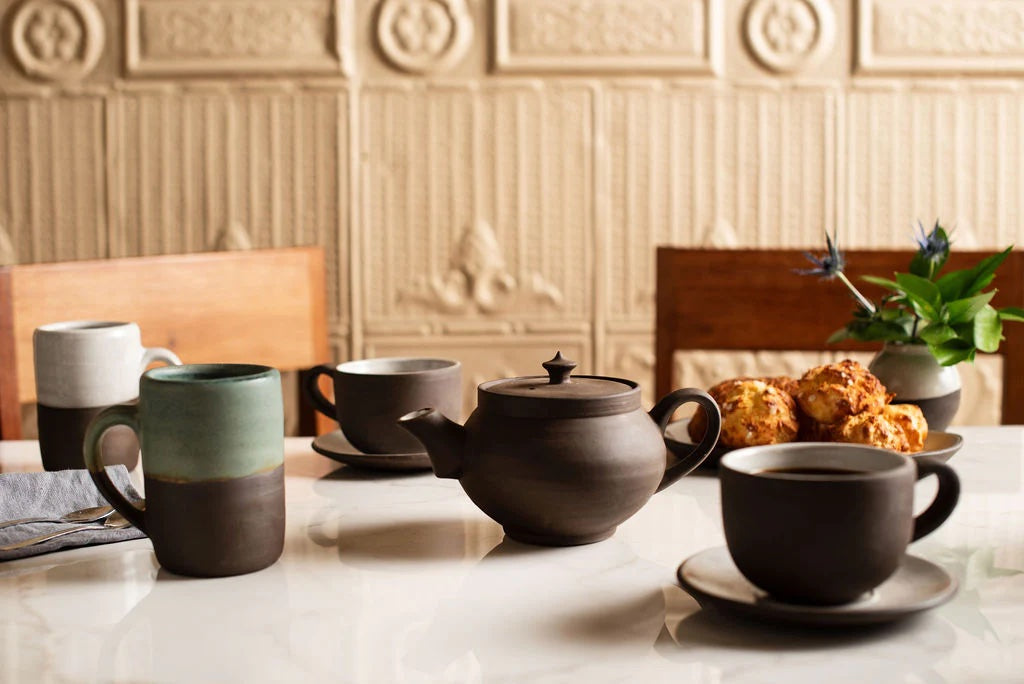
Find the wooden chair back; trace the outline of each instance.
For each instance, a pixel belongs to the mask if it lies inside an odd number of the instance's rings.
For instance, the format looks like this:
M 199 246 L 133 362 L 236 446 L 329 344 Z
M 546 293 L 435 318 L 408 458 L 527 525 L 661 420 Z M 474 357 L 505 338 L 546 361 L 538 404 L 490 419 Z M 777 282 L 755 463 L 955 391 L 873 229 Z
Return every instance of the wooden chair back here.
M 660 247 L 657 251 L 656 332 L 655 368 L 657 397 L 671 391 L 673 355 L 676 350 L 800 350 L 807 351 L 879 349 L 880 345 L 847 341 L 827 346 L 826 339 L 847 322 L 856 305 L 843 284 L 797 273 L 796 269 L 812 268 L 801 250 L 724 250 Z M 1003 356 L 1002 422 L 1007 425 L 1024 423 L 1024 325 L 1007 323 L 999 353 Z M 877 300 L 882 290 L 861 280 L 859 276 L 869 274 L 885 277 L 908 269 L 912 251 L 845 251 L 847 275 L 867 297 Z M 1024 252 L 1013 251 L 999 269 L 993 284 L 998 290 L 993 306 L 1024 306 Z M 993 252 L 953 251 L 945 269 L 967 268 Z
M 293 248 L 189 254 L 11 266 L 0 268 L 0 439 L 18 439 L 21 434 L 21 404 L 36 400 L 32 340 L 34 328 L 50 322 L 84 319 L 133 321 L 140 325 L 144 345 L 171 348 L 185 363 L 240 362 L 268 365 L 284 371 L 302 370 L 328 360 L 324 253 L 321 247 Z M 300 431 L 311 435 L 315 430 L 311 410 L 300 414 Z

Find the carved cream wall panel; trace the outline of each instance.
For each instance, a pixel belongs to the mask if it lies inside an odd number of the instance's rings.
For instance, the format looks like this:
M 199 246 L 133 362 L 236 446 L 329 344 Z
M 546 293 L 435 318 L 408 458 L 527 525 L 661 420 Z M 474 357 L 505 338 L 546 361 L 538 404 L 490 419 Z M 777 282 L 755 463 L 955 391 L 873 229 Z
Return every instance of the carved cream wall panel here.
M 530 82 L 497 84 L 480 87 L 422 85 L 406 82 L 389 86 L 368 86 L 363 92 L 361 145 L 363 200 L 361 211 L 366 332 L 371 333 L 586 332 L 592 312 L 593 193 L 592 188 L 592 92 L 587 86 Z
M 859 69 L 866 72 L 943 73 L 982 73 L 1019 74 L 1024 72 L 1024 3 L 1015 0 L 859 0 L 857 21 L 858 41 L 857 60 Z
M 601 199 L 608 203 L 601 238 L 608 320 L 613 327 L 638 323 L 649 331 L 654 312 L 654 249 L 659 244 L 702 245 L 719 247 L 758 246 L 806 246 L 821 243 L 822 230 L 834 222 L 834 154 L 836 93 L 818 88 L 767 88 L 733 89 L 640 82 L 633 84 L 617 84 L 605 94 L 608 167 Z
M 752 55 L 762 66 L 771 71 L 784 74 L 808 69 L 816 65 L 835 47 L 836 19 L 830 0 L 751 0 L 746 10 L 743 25 L 744 39 Z
M 87 75 L 96 65 L 102 53 L 106 39 L 104 21 L 100 12 L 92 0 L 26 0 L 15 8 L 10 22 L 11 50 L 15 59 L 28 75 L 45 80 L 79 79 Z
M 915 220 L 929 224 L 937 217 L 954 229 L 954 243 L 962 247 L 992 247 L 1024 243 L 1024 93 L 1017 82 L 973 86 L 968 84 L 859 87 L 850 92 L 847 99 L 845 186 L 845 244 L 849 247 L 908 247 Z
M 577 71 L 610 72 L 664 71 L 711 74 L 720 71 L 722 56 L 722 14 L 725 4 L 717 0 L 494 0 L 494 62 L 498 71 Z
M 111 256 L 136 255 L 313 244 L 325 246 L 328 260 L 329 304 L 333 319 L 348 319 L 347 265 L 339 263 L 341 246 L 346 240 L 347 140 L 337 122 L 346 120 L 347 95 L 334 89 L 287 90 L 275 88 L 241 90 L 223 87 L 204 89 L 163 88 L 121 92 L 110 104 L 111 155 L 120 162 L 111 178 Z
M 348 70 L 350 64 L 351 6 L 349 0 L 125 0 L 126 62 L 129 73 L 140 75 L 309 72 L 339 73 Z
M 108 250 L 104 138 L 105 134 L 105 106 L 103 98 L 79 95 L 74 97 L 31 98 L 27 97 L 0 98 L 0 241 L 6 241 L 4 261 L 8 263 L 25 263 L 85 259 L 107 256 Z

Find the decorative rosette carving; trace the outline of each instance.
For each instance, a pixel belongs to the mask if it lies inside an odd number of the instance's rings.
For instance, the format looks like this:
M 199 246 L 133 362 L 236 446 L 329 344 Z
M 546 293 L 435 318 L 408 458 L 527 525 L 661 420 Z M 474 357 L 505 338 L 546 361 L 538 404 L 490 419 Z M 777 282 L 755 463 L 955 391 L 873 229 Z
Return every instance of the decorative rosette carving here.
M 69 80 L 82 78 L 94 68 L 102 52 L 105 37 L 102 17 L 91 0 L 25 0 L 16 10 L 10 23 L 12 51 L 21 68 L 30 76 L 50 80 Z
M 383 0 L 380 6 L 377 24 L 377 37 L 382 52 L 396 67 L 412 73 L 432 73 L 448 70 L 462 59 L 472 41 L 473 24 L 464 0 Z
M 753 57 L 767 69 L 780 73 L 787 73 L 810 67 L 818 61 L 834 47 L 836 28 L 835 14 L 828 0 L 754 0 L 748 5 L 744 23 L 744 33 L 747 45 Z

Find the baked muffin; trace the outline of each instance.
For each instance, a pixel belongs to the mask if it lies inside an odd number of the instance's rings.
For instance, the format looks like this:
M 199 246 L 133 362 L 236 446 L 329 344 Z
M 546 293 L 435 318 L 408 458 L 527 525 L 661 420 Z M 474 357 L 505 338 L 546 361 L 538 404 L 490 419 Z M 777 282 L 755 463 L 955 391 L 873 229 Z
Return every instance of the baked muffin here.
M 887 404 L 881 413 L 902 430 L 907 439 L 909 452 L 913 453 L 923 450 L 925 441 L 928 435 L 928 427 L 927 422 L 919 406 L 912 404 L 900 403 L 902 404 Z
M 722 427 L 719 442 L 726 447 L 739 447 L 795 441 L 799 429 L 796 404 L 790 394 L 763 380 L 736 379 L 720 383 L 708 391 L 719 405 L 722 416 Z M 690 421 L 688 428 L 691 439 L 698 441 L 702 438 L 706 427 L 706 420 L 702 411 L 698 411 Z
M 809 417 L 819 423 L 835 424 L 850 416 L 866 412 L 877 413 L 885 406 L 889 398 L 882 383 L 858 362 L 847 359 L 842 362 L 815 367 L 806 372 L 798 381 L 795 398 L 801 410 Z
M 910 448 L 909 441 L 903 428 L 888 416 L 880 412 L 864 412 L 847 417 L 840 422 L 832 426 L 832 437 L 834 441 L 861 444 L 889 449 L 901 452 L 908 452 Z

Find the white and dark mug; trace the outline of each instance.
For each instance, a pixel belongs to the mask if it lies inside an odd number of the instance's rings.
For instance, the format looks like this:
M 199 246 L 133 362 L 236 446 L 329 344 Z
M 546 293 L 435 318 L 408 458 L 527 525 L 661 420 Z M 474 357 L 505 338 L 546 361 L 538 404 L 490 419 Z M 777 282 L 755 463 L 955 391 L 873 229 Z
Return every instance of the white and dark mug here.
M 959 481 L 954 471 L 941 462 L 925 458 L 914 459 L 892 451 L 862 445 L 805 443 L 772 445 L 742 448 L 725 455 L 719 463 L 722 515 L 728 549 L 738 569 L 751 582 L 778 599 L 796 603 L 828 605 L 854 602 L 894 574 L 910 543 L 936 530 L 954 510 L 959 496 Z M 928 508 L 916 517 L 913 513 L 914 483 L 930 473 L 938 476 L 938 491 Z
M 164 348 L 147 348 L 142 345 L 139 325 L 129 322 L 83 320 L 51 323 L 35 329 L 33 337 L 34 363 L 36 384 L 38 432 L 43 465 L 47 471 L 84 467 L 82 447 L 86 426 L 100 411 L 109 406 L 136 400 L 139 394 L 139 378 L 148 365 L 157 361 L 179 366 L 181 362 L 172 351 Z M 138 462 L 138 446 L 131 434 L 126 432 L 126 440 L 108 449 L 111 464 L 122 463 L 132 470 Z

